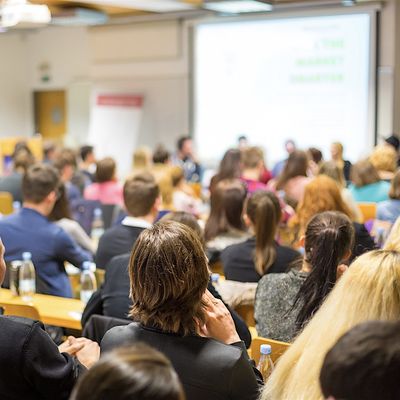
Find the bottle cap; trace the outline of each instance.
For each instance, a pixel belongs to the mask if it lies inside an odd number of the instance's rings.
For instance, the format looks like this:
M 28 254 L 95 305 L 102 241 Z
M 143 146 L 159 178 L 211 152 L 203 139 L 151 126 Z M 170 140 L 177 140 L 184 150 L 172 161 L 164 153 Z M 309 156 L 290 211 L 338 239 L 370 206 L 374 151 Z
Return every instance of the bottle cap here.
M 89 261 L 84 261 L 82 265 L 82 270 L 90 270 L 91 268 L 91 262 Z
M 211 280 L 213 283 L 217 283 L 219 281 L 220 275 L 219 273 L 212 273 L 211 276 Z
M 32 254 L 29 252 L 23 252 L 22 255 L 22 259 L 25 261 L 30 261 L 32 258 Z
M 267 344 L 262 344 L 260 347 L 260 353 L 263 355 L 269 355 L 273 352 L 272 351 L 271 345 Z

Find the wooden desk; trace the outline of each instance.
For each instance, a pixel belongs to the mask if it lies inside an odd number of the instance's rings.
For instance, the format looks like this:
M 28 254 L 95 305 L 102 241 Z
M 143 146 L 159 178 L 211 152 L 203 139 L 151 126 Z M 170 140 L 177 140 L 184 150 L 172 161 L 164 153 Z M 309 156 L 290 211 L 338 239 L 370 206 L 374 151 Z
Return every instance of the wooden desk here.
M 3 304 L 29 304 L 35 306 L 39 313 L 42 322 L 46 324 L 51 325 L 74 329 L 81 330 L 81 316 L 85 305 L 79 300 L 59 297 L 49 295 L 35 294 L 31 302 L 23 302 L 20 297 L 13 297 L 10 290 L 6 289 L 0 288 L 0 306 Z

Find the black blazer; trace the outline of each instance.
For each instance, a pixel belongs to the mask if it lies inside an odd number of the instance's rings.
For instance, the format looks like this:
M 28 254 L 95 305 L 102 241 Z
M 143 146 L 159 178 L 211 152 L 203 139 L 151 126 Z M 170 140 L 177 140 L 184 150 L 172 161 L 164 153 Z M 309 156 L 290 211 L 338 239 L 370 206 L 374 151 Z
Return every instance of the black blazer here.
M 107 229 L 100 239 L 97 251 L 95 258 L 96 266 L 101 269 L 106 269 L 108 264 L 113 257 L 126 253 L 130 253 L 136 240 L 144 228 L 138 227 L 127 226 L 120 224 Z
M 106 352 L 120 346 L 141 342 L 147 344 L 163 353 L 169 358 L 177 373 L 183 385 L 188 400 L 258 400 L 262 383 L 262 379 L 258 371 L 253 367 L 242 342 L 226 345 L 215 340 L 196 336 L 181 336 L 177 334 L 167 333 L 135 323 L 125 326 L 120 326 L 113 328 L 106 333 L 101 344 L 101 351 Z
M 100 290 L 94 294 L 86 306 L 82 316 L 82 325 L 85 326 L 91 315 L 97 314 L 122 319 L 127 319 L 129 311 L 132 304 L 129 297 L 130 283 L 128 269 L 130 254 L 125 254 L 113 258 L 106 269 L 104 284 Z M 234 321 L 235 326 L 240 338 L 244 341 L 246 347 L 250 347 L 251 341 L 251 335 L 247 326 L 241 317 L 227 305 Z M 217 298 L 222 299 L 210 282 L 207 289 Z
M 80 372 L 86 369 L 67 354 L 59 352 L 58 348 L 45 331 L 42 323 L 28 319 L 14 317 L 0 316 L 0 399 L 5 400 L 62 400 L 68 398 Z

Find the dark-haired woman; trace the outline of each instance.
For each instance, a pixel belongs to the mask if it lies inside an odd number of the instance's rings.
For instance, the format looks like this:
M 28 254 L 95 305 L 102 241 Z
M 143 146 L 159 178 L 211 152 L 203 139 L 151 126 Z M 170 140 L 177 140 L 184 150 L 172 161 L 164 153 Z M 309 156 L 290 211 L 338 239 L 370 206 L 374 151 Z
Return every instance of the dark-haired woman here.
M 254 193 L 247 201 L 245 218 L 253 234 L 253 236 L 244 242 L 227 247 L 221 254 L 221 259 L 224 269 L 226 279 L 241 282 L 258 282 L 261 277 L 267 273 L 277 273 L 286 272 L 290 264 L 299 256 L 298 252 L 288 247 L 279 245 L 276 240 L 277 231 L 281 220 L 282 214 L 280 203 L 276 195 L 272 192 L 260 191 Z
M 295 335 L 319 308 L 321 304 L 333 287 L 337 279 L 346 268 L 344 264 L 350 257 L 354 239 L 354 228 L 349 218 L 343 213 L 329 211 L 318 214 L 311 219 L 306 228 L 305 236 L 301 240 L 305 250 L 305 254 L 298 269 L 294 268 L 286 274 L 270 274 L 263 277 L 258 284 L 255 303 L 255 318 L 257 322 L 257 331 L 259 335 L 281 341 L 290 342 Z
M 230 179 L 239 179 L 241 174 L 241 165 L 240 167 L 241 159 L 241 153 L 239 149 L 228 149 L 225 153 L 220 163 L 218 171 L 211 179 L 209 189 L 211 194 L 218 183 L 223 180 Z
M 101 344 L 102 351 L 108 351 L 120 346 L 143 342 L 163 352 L 172 363 L 183 385 L 188 400 L 258 400 L 261 383 L 258 372 L 251 366 L 244 344 L 240 340 L 229 312 L 221 301 L 212 296 L 206 289 L 209 281 L 208 263 L 200 239 L 192 229 L 180 223 L 169 221 L 157 223 L 152 227 L 143 231 L 135 244 L 129 263 L 131 308 L 130 316 L 136 321 L 128 325 L 114 328 L 107 332 Z

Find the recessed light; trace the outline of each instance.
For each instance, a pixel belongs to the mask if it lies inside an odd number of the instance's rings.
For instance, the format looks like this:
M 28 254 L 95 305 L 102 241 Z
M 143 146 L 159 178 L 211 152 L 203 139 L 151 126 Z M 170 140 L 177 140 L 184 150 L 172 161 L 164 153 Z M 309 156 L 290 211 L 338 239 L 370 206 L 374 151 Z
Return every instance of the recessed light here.
M 221 13 L 234 14 L 246 13 L 271 11 L 274 7 L 270 4 L 265 2 L 254 0 L 224 0 L 220 1 L 208 1 L 203 4 L 203 8 Z

